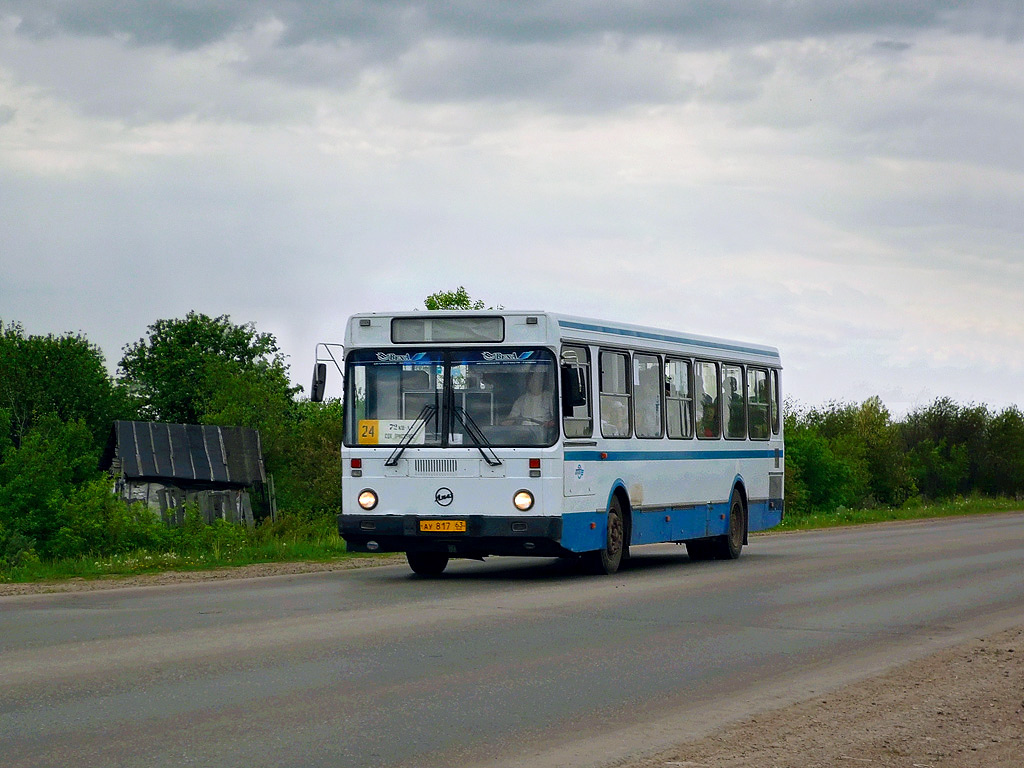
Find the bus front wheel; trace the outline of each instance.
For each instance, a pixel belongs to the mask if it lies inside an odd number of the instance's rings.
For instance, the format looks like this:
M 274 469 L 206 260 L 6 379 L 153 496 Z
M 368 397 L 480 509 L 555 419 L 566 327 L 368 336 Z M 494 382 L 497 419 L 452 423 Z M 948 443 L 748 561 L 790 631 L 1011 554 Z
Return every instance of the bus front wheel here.
M 611 575 L 617 572 L 622 560 L 625 548 L 625 522 L 620 502 L 617 497 L 613 497 L 608 513 L 606 543 L 603 549 L 587 553 L 586 558 L 590 570 L 599 575 Z
M 448 555 L 442 553 L 428 552 L 407 552 L 406 555 L 408 563 L 412 571 L 418 575 L 428 577 L 432 577 L 439 576 L 445 569 L 449 561 Z

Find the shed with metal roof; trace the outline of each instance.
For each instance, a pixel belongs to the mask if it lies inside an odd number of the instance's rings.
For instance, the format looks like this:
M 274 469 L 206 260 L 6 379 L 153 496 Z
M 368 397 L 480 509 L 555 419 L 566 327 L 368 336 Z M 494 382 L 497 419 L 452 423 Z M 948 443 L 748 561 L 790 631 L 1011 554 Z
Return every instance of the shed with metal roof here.
M 267 479 L 263 462 L 259 432 L 250 428 L 135 421 L 116 421 L 113 426 L 101 466 L 115 475 L 117 492 L 127 501 L 142 501 L 167 521 L 180 524 L 184 519 L 185 504 L 196 503 L 208 523 L 218 518 L 253 525 L 251 491 L 263 492 Z

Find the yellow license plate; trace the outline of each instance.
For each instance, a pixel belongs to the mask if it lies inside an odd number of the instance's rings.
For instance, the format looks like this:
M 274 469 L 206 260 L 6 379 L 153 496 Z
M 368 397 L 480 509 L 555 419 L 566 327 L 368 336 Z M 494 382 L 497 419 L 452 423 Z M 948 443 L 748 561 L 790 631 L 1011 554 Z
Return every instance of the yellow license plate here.
M 442 533 L 457 532 L 466 532 L 466 520 L 420 520 L 420 532 Z

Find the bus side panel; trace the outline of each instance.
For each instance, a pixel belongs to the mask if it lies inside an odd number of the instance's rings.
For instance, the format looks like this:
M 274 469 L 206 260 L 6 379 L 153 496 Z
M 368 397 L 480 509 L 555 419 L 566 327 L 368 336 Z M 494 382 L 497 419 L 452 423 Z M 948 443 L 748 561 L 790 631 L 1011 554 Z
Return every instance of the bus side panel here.
M 634 512 L 632 522 L 631 545 L 702 538 L 707 536 L 708 516 L 708 505 Z
M 568 512 L 562 515 L 562 537 L 560 543 L 562 547 L 572 552 L 585 552 L 601 549 L 605 546 L 607 535 L 607 513 L 594 511 L 586 512 Z
M 781 506 L 770 500 L 749 503 L 748 518 L 748 531 L 754 531 L 765 530 L 776 526 L 780 524 L 782 520 L 782 511 Z

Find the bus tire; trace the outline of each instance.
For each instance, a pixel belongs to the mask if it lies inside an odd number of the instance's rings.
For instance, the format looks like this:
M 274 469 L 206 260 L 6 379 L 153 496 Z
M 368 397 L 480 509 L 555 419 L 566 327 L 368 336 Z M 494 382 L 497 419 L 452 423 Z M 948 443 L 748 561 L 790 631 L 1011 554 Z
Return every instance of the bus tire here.
M 429 577 L 435 577 L 441 575 L 445 569 L 449 561 L 448 555 L 442 553 L 430 552 L 406 552 L 407 561 L 412 571 L 420 576 Z
M 716 539 L 716 558 L 720 560 L 730 560 L 738 558 L 742 550 L 746 528 L 746 509 L 740 494 L 734 491 L 729 514 L 729 533 Z
M 606 543 L 604 548 L 586 554 L 586 560 L 590 570 L 599 575 L 611 575 L 617 572 L 623 557 L 625 545 L 625 521 L 620 502 L 618 496 L 613 496 L 608 512 Z

